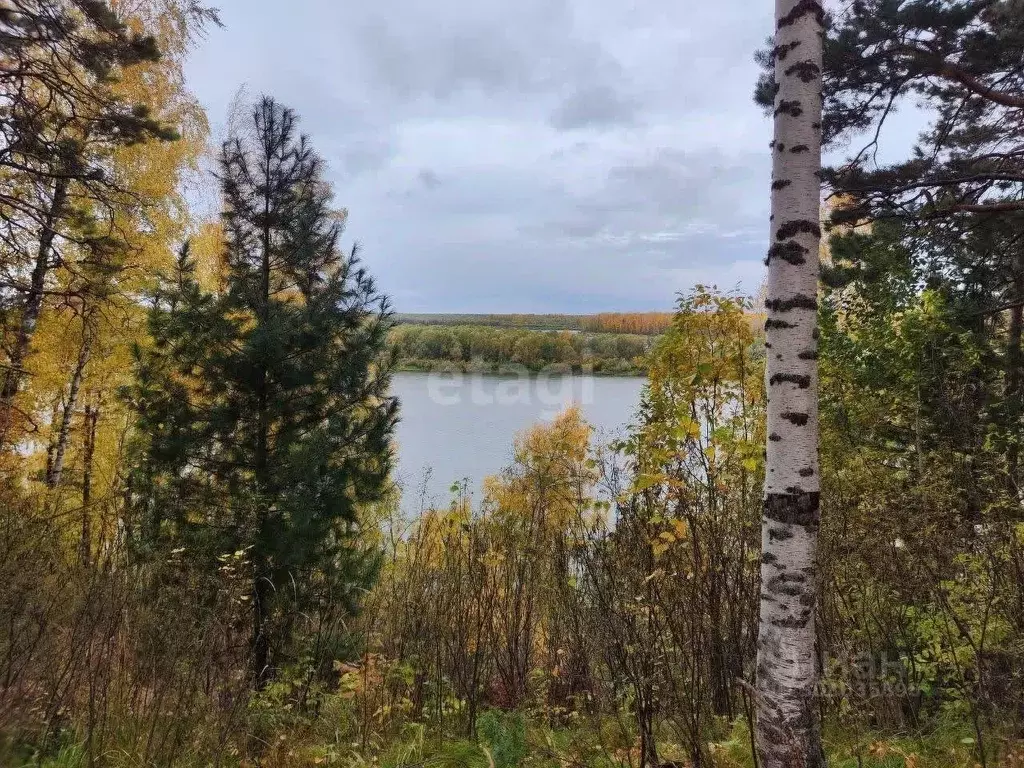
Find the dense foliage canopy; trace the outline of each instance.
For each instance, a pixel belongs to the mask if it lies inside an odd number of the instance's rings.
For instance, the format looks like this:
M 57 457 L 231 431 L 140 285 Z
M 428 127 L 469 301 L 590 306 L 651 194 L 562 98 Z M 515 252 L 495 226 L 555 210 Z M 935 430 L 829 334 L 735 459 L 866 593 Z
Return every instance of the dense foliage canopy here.
M 645 369 L 645 356 L 651 345 L 651 337 L 636 334 L 524 330 L 475 326 L 401 325 L 390 334 L 390 342 L 402 367 L 415 370 L 443 370 L 452 368 L 471 371 L 491 371 L 525 369 L 530 371 L 565 372 L 573 371 L 612 374 L 642 373 Z

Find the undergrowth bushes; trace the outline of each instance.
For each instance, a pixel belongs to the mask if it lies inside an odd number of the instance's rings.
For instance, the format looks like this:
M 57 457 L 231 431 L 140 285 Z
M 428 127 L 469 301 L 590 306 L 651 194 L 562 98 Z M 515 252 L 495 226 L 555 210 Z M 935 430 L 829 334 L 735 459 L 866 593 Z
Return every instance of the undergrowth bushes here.
M 509 467 L 487 481 L 478 507 L 460 486 L 448 506 L 405 516 L 395 495 L 361 509 L 360 546 L 380 564 L 377 582 L 358 599 L 359 614 L 339 610 L 328 594 L 317 609 L 288 615 L 295 649 L 265 685 L 254 687 L 250 664 L 251 570 L 245 550 L 213 556 L 138 546 L 131 519 L 112 501 L 92 519 L 103 545 L 81 551 L 74 507 L 6 486 L 0 511 L 0 735 L 0 764 L 61 767 L 166 765 L 514 768 L 753 767 L 749 724 L 757 709 L 750 693 L 757 609 L 763 426 L 761 354 L 741 300 L 700 291 L 683 302 L 673 328 L 657 343 L 635 427 L 614 446 L 596 446 L 577 409 L 519 435 Z M 830 764 L 847 768 L 966 768 L 1022 765 L 1022 528 L 1006 512 L 1003 485 L 979 486 L 971 477 L 996 461 L 992 453 L 976 452 L 970 465 L 947 444 L 886 466 L 893 449 L 870 442 L 855 445 L 836 413 L 844 404 L 825 399 L 822 571 L 826 586 L 818 620 L 822 679 L 820 703 Z M 832 362 L 822 368 L 829 378 L 852 375 Z M 862 382 L 859 403 L 881 397 Z M 826 350 L 837 328 L 824 325 Z

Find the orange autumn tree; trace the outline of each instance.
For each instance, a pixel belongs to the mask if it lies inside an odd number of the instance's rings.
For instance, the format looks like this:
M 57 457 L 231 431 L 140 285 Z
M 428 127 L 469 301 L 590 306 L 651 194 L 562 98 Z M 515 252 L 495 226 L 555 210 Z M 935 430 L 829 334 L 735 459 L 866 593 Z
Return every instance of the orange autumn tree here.
M 623 333 L 646 335 L 657 335 L 666 331 L 672 322 L 673 314 L 668 312 L 645 312 L 643 313 L 602 313 L 582 318 L 582 325 L 584 330 L 596 332 Z
M 571 531 L 579 515 L 592 508 L 596 472 L 589 458 L 590 429 L 577 406 L 560 414 L 550 425 L 538 425 L 516 436 L 513 463 L 506 471 L 485 481 L 484 511 L 492 521 L 496 559 L 492 573 L 499 609 L 493 613 L 491 627 L 495 670 L 502 705 L 516 707 L 530 697 L 531 671 L 538 667 L 551 670 L 559 666 L 558 650 L 561 646 L 560 628 L 555 618 L 558 591 L 570 581 Z

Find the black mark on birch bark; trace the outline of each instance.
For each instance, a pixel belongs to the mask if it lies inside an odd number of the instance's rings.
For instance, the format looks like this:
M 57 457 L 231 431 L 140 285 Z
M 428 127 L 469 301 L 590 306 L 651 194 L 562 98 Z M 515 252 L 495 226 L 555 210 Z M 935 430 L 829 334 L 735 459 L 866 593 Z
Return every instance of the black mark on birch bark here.
M 819 66 L 812 61 L 804 60 L 795 63 L 786 69 L 784 74 L 790 76 L 795 74 L 802 82 L 807 83 L 815 79 L 819 76 L 821 71 Z
M 813 14 L 816 21 L 819 25 L 824 25 L 824 13 L 823 6 L 816 0 L 801 0 L 786 14 L 777 20 L 777 29 L 781 29 L 795 23 L 806 15 Z
M 801 265 L 806 262 L 806 255 L 809 249 L 791 240 L 790 241 L 781 243 L 775 243 L 769 248 L 766 261 L 766 264 L 770 264 L 773 259 L 781 259 L 786 262 L 795 266 Z
M 806 578 L 800 574 L 790 574 L 783 572 L 772 577 L 767 580 L 766 587 L 770 594 L 775 595 L 783 595 L 789 597 L 799 597 L 806 592 L 804 585 Z
M 784 222 L 780 225 L 775 235 L 776 239 L 780 241 L 792 238 L 800 234 L 811 234 L 819 238 L 821 237 L 821 231 L 820 226 L 817 222 L 799 219 L 795 219 Z
M 764 519 L 778 523 L 817 528 L 820 522 L 820 493 L 816 491 L 812 492 L 797 491 L 788 493 L 770 493 L 766 495 L 764 502 Z M 769 528 L 769 533 L 774 529 Z M 791 537 L 793 534 L 787 531 Z
M 779 320 L 772 318 L 768 318 L 765 323 L 765 330 L 780 329 L 788 329 L 795 328 L 796 326 L 783 320 Z
M 781 628 L 796 629 L 802 628 L 806 626 L 810 618 L 809 614 L 802 614 L 798 615 L 792 615 L 782 618 L 774 618 L 770 621 L 773 625 Z
M 794 100 L 781 100 L 776 108 L 774 112 L 775 115 L 786 114 L 794 118 L 799 117 L 803 112 L 801 102 Z
M 817 311 L 818 305 L 816 298 L 802 294 L 798 294 L 788 299 L 770 299 L 765 301 L 765 306 L 769 311 L 776 312 L 788 312 L 797 309 L 801 309 Z
M 773 386 L 784 383 L 791 383 L 796 385 L 802 389 L 810 388 L 811 378 L 809 375 L 782 373 L 777 373 L 772 376 L 769 381 L 769 386 Z
M 784 179 L 780 179 L 772 182 L 771 188 L 774 190 L 780 190 L 788 186 L 792 183 L 790 180 Z
M 781 413 L 779 417 L 790 422 L 797 426 L 806 426 L 810 416 L 806 413 L 788 411 Z
M 774 60 L 777 61 L 782 61 L 787 57 L 790 52 L 798 47 L 802 44 L 803 41 L 795 40 L 789 43 L 777 45 L 773 48 L 771 53 Z

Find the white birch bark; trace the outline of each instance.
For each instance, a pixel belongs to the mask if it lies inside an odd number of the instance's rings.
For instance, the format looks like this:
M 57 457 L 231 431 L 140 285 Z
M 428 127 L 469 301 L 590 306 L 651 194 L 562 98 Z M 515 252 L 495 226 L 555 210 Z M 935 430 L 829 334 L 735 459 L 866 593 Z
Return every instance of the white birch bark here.
M 758 699 L 757 746 L 763 768 L 801 768 L 823 765 L 815 696 L 817 681 L 814 619 L 817 585 L 815 561 L 819 520 L 817 365 L 817 294 L 820 227 L 821 84 L 823 9 L 818 0 L 776 0 L 775 77 L 778 89 L 775 102 L 771 223 L 766 306 L 766 376 L 768 392 L 766 470 L 762 535 L 761 596 L 756 672 Z
M 56 489 L 61 483 L 66 453 L 70 435 L 71 426 L 77 406 L 78 398 L 86 367 L 90 360 L 92 348 L 92 335 L 89 328 L 89 318 L 84 320 L 82 344 L 72 376 L 55 447 L 54 456 L 46 475 L 46 484 L 49 489 Z

